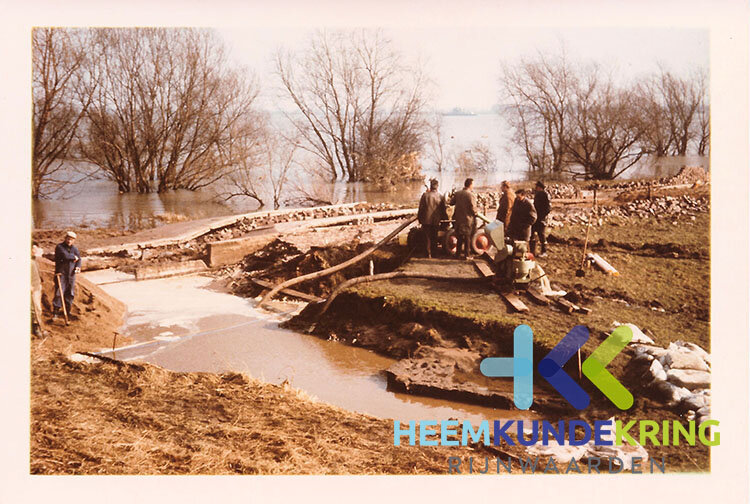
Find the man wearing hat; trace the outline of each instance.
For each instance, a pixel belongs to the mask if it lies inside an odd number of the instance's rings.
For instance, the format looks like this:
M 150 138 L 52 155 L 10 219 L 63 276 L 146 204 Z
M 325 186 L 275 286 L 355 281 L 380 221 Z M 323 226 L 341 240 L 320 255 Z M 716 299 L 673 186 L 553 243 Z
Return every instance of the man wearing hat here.
M 444 198 L 438 191 L 438 180 L 431 178 L 430 185 L 430 189 L 423 194 L 420 200 L 418 212 L 418 220 L 423 230 L 426 243 L 426 252 L 428 258 L 432 257 L 436 250 L 438 239 L 438 231 L 441 220 L 447 218 Z
M 547 246 L 546 239 L 546 233 L 547 217 L 551 210 L 550 200 L 543 182 L 538 180 L 535 185 L 534 205 L 537 215 L 537 220 L 531 227 L 530 250 L 531 254 L 536 254 L 536 237 L 538 236 L 541 247 L 541 253 L 538 257 L 546 257 Z
M 63 242 L 58 244 L 55 249 L 55 293 L 53 301 L 53 317 L 58 315 L 62 307 L 62 300 L 59 292 L 62 290 L 64 296 L 65 308 L 69 315 L 74 297 L 75 275 L 80 272 L 81 266 L 80 252 L 73 244 L 76 238 L 76 234 L 72 231 L 68 231 Z
M 513 205 L 507 234 L 512 240 L 519 241 L 524 241 L 528 242 L 531 237 L 531 229 L 537 218 L 537 214 L 536 210 L 532 204 L 526 197 L 526 191 L 520 188 L 516 193 L 516 197 Z

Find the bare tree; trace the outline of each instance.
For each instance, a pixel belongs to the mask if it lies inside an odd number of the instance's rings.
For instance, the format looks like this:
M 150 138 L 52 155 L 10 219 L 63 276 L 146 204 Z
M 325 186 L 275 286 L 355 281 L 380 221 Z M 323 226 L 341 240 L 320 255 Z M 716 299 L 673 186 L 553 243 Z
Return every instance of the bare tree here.
M 694 77 L 694 82 L 697 89 L 696 91 L 699 98 L 699 103 L 696 112 L 696 130 L 694 134 L 697 146 L 697 153 L 702 156 L 706 155 L 710 148 L 710 110 L 709 97 L 708 76 L 705 70 L 700 70 Z
M 243 140 L 238 135 L 253 135 L 253 103 L 257 94 L 257 87 L 242 70 L 229 68 L 222 43 L 212 31 L 203 29 L 131 28 L 131 29 L 95 29 L 97 59 L 92 72 L 99 85 L 87 114 L 87 122 L 80 149 L 87 160 L 101 168 L 105 174 L 116 182 L 121 191 L 160 192 L 172 189 L 200 189 L 222 178 L 240 159 L 232 156 L 242 150 L 232 148 L 232 143 Z
M 598 69 L 592 68 L 584 78 L 579 79 L 570 109 L 569 120 L 571 129 L 570 138 L 565 145 L 565 152 L 570 161 L 582 165 L 586 179 L 614 179 L 632 166 L 646 153 L 640 146 L 643 135 L 642 130 L 642 123 L 636 103 L 636 93 L 629 89 L 617 88 L 609 77 L 602 77 Z
M 672 155 L 685 155 L 693 134 L 693 122 L 700 107 L 703 95 L 697 81 L 690 78 L 682 78 L 662 69 L 659 79 L 660 89 L 673 140 L 673 146 Z
M 567 122 L 572 92 L 577 78 L 563 50 L 559 57 L 554 58 L 540 54 L 535 60 L 525 60 L 514 66 L 504 65 L 502 81 L 504 96 L 510 105 L 500 110 L 506 117 L 514 131 L 513 139 L 524 151 L 531 170 L 556 173 L 561 171 L 565 163 L 565 146 L 568 141 L 569 129 Z
M 267 174 L 264 168 L 264 160 L 268 127 L 267 120 L 260 121 L 256 124 L 258 131 L 252 135 L 242 134 L 236 135 L 229 144 L 228 151 L 228 157 L 234 160 L 234 165 L 227 170 L 226 189 L 223 193 L 225 201 L 238 197 L 247 197 L 256 201 L 261 208 L 265 206 L 266 191 L 265 186 Z
M 228 176 L 228 188 L 225 198 L 227 200 L 237 197 L 244 196 L 255 200 L 262 208 L 265 204 L 264 198 L 269 195 L 273 201 L 274 209 L 280 208 L 287 184 L 295 165 L 295 156 L 298 144 L 294 139 L 286 138 L 282 132 L 272 127 L 269 120 L 266 118 L 261 121 L 262 127 L 257 133 L 244 139 L 240 144 L 233 147 L 243 149 L 243 155 L 236 155 L 240 162 L 230 170 Z M 251 138 L 253 143 L 248 143 Z
M 455 154 L 453 163 L 457 172 L 468 174 L 477 172 L 486 173 L 496 170 L 497 160 L 487 143 L 476 141 L 470 147 Z
M 91 99 L 93 88 L 85 73 L 87 65 L 86 36 L 85 31 L 59 28 L 35 28 L 32 33 L 33 69 L 33 122 L 32 197 L 37 198 L 51 194 L 71 180 L 61 177 L 65 160 L 71 156 L 75 137 Z
M 377 180 L 389 175 L 389 168 L 412 153 L 421 151 L 428 125 L 424 113 L 426 80 L 420 71 L 404 66 L 400 56 L 380 31 L 361 30 L 349 32 L 318 32 L 311 38 L 309 48 L 303 54 L 277 53 L 276 68 L 284 92 L 293 102 L 297 113 L 288 115 L 302 141 L 302 148 L 312 154 L 331 180 L 341 177 L 350 181 Z
M 435 113 L 431 122 L 431 132 L 427 145 L 427 157 L 434 165 L 438 172 L 442 171 L 446 162 L 447 155 L 443 116 L 439 113 Z
M 642 143 L 643 149 L 649 153 L 658 156 L 667 156 L 672 150 L 674 143 L 674 134 L 670 123 L 668 110 L 662 96 L 660 80 L 656 77 L 652 77 L 643 80 L 636 85 L 636 103 L 641 117 L 643 134 Z

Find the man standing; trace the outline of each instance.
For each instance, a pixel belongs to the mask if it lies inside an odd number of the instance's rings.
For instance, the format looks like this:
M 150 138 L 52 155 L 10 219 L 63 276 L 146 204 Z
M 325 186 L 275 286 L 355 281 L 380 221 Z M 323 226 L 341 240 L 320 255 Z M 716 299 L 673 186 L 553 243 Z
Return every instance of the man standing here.
M 463 190 L 457 192 L 454 196 L 452 202 L 455 206 L 454 216 L 455 228 L 457 239 L 457 256 L 467 259 L 471 257 L 471 238 L 475 230 L 475 218 L 477 214 L 476 197 L 472 190 L 473 186 L 473 178 L 466 178 Z
M 536 237 L 538 236 L 541 247 L 541 253 L 538 257 L 546 257 L 546 233 L 547 217 L 551 210 L 549 197 L 546 192 L 544 183 L 541 181 L 537 181 L 535 186 L 534 205 L 537 215 L 537 219 L 531 228 L 530 251 L 532 254 L 536 254 Z
M 502 221 L 504 225 L 504 230 L 507 232 L 510 222 L 511 214 L 515 198 L 515 193 L 512 189 L 507 181 L 503 181 L 501 184 L 501 188 L 502 194 L 499 203 L 496 219 Z
M 444 217 L 445 211 L 445 203 L 444 199 L 438 192 L 438 180 L 431 178 L 430 185 L 430 189 L 423 194 L 420 200 L 418 214 L 418 220 L 423 230 L 425 237 L 427 253 L 427 257 L 431 258 L 435 251 L 437 244 L 437 237 L 440 220 Z
M 532 204 L 526 197 L 524 189 L 520 189 L 516 192 L 516 196 L 512 211 L 510 222 L 508 229 L 508 235 L 512 240 L 519 241 L 529 241 L 531 234 L 531 227 L 536 220 L 537 216 L 535 208 Z
M 45 332 L 41 324 L 42 314 L 42 285 L 40 272 L 37 261 L 43 254 L 43 249 L 33 242 L 32 247 L 31 267 L 32 266 L 31 274 L 32 314 L 32 329 L 37 336 L 45 337 Z
M 57 245 L 55 249 L 55 293 L 53 301 L 53 318 L 57 316 L 62 307 L 62 300 L 59 292 L 62 290 L 64 297 L 66 312 L 70 315 L 73 299 L 74 299 L 75 275 L 80 272 L 81 264 L 80 252 L 73 244 L 76 238 L 76 234 L 72 231 L 68 231 L 63 242 Z

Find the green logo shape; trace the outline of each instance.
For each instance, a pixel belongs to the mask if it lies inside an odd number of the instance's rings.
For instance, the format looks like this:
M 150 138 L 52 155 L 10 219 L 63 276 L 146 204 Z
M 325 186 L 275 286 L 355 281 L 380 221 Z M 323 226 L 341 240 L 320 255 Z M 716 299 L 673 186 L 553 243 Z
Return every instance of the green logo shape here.
M 614 330 L 610 335 L 582 364 L 582 372 L 615 406 L 622 410 L 627 410 L 633 405 L 634 401 L 633 395 L 605 368 L 632 340 L 633 336 L 632 329 L 622 324 Z

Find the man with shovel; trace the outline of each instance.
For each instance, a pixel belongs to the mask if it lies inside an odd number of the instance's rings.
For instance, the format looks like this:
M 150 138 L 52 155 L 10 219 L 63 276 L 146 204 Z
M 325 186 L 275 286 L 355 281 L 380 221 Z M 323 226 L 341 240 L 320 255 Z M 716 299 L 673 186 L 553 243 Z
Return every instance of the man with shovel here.
M 73 231 L 68 231 L 63 242 L 58 244 L 55 249 L 55 293 L 53 301 L 53 319 L 57 318 L 62 307 L 67 322 L 71 309 L 74 297 L 75 275 L 80 272 L 81 266 L 80 252 L 73 244 L 77 236 Z

